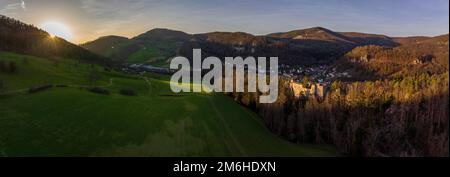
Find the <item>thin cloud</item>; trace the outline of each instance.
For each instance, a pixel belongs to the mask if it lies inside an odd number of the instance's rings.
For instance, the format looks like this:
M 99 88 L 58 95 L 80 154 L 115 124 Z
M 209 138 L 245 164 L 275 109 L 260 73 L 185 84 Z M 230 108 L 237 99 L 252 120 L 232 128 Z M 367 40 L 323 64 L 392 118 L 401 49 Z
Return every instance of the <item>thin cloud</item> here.
M 21 8 L 24 10 L 26 10 L 26 5 L 24 0 L 21 0 Z
M 82 4 L 81 8 L 85 10 L 88 13 L 94 15 L 98 18 L 119 18 L 124 16 L 128 16 L 131 14 L 137 13 L 143 10 L 145 10 L 145 6 L 147 5 L 148 1 L 142 0 L 130 0 L 126 1 L 120 0 L 81 0 L 81 4 Z
M 0 13 L 4 14 L 9 15 L 17 14 L 17 10 L 22 9 L 20 10 L 26 11 L 26 5 L 24 0 L 20 0 L 20 2 L 19 2 L 8 4 L 7 5 L 2 8 L 4 9 L 0 9 Z

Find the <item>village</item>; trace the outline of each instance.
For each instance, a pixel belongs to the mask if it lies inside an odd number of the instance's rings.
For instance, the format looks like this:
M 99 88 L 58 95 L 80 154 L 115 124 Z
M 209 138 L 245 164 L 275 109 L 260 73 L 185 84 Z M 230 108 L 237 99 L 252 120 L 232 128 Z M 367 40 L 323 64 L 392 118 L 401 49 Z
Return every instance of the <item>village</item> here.
M 280 77 L 290 81 L 290 86 L 294 93 L 295 97 L 299 98 L 299 97 L 303 96 L 307 97 L 324 98 L 329 91 L 331 83 L 336 80 L 342 78 L 348 78 L 352 76 L 347 72 L 339 72 L 334 68 L 330 66 L 324 65 L 307 67 L 297 66 L 293 66 L 285 64 L 280 64 L 278 73 Z M 121 72 L 129 73 L 133 73 L 142 75 L 148 72 L 162 74 L 173 74 L 177 70 L 172 70 L 168 68 L 155 66 L 146 64 L 132 64 L 123 67 Z M 309 81 L 304 81 L 305 78 Z
M 333 67 L 325 65 L 315 66 L 310 67 L 292 66 L 284 64 L 281 64 L 279 70 L 279 75 L 290 81 L 290 86 L 293 90 L 294 94 L 297 98 L 301 96 L 309 97 L 322 98 L 326 96 L 327 92 L 329 92 L 331 83 L 336 80 L 342 78 L 348 78 L 352 76 L 347 72 L 339 72 Z

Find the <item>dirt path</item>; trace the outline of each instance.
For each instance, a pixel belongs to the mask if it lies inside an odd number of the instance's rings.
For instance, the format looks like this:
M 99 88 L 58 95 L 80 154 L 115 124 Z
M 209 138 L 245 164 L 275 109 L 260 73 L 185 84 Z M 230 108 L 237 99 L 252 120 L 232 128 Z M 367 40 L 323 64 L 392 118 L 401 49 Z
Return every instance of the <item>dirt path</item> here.
M 228 136 L 230 137 L 237 148 L 241 156 L 248 156 L 241 144 L 239 142 L 234 135 L 230 129 L 228 124 L 226 123 L 225 119 L 221 113 L 219 112 L 217 107 L 211 98 L 212 97 L 209 97 L 207 98 L 214 111 L 224 127 L 225 127 L 225 131 Z

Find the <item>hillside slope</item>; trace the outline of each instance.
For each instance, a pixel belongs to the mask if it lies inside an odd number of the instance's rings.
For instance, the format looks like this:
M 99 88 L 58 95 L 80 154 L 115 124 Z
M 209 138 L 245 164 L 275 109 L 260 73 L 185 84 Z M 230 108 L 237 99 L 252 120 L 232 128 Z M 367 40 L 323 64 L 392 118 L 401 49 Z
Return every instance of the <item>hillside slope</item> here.
M 332 147 L 325 145 L 294 144 L 280 139 L 269 131 L 255 114 L 236 103 L 230 98 L 221 94 L 197 94 L 193 93 L 175 94 L 171 92 L 168 77 L 149 74 L 142 78 L 110 71 L 105 71 L 95 65 L 80 64 L 72 60 L 62 60 L 57 66 L 48 59 L 0 52 L 0 61 L 7 62 L 15 61 L 18 65 L 14 73 L 0 73 L 0 79 L 5 86 L 0 91 L 0 156 L 332 156 L 337 155 Z M 28 88 L 44 84 L 61 85 L 36 93 L 27 93 Z M 110 94 L 106 95 L 90 92 L 86 89 L 94 86 L 108 90 Z M 126 96 L 118 93 L 123 88 L 134 90 L 138 96 Z M 89 82 L 90 74 L 94 69 L 99 76 L 96 82 Z M 20 62 L 26 57 L 28 62 Z
M 405 44 L 394 48 L 377 46 L 373 45 L 357 47 L 345 55 L 342 60 L 338 62 L 338 66 L 352 70 L 353 76 L 384 77 L 402 77 L 410 75 L 419 75 L 423 73 L 434 74 L 440 74 L 449 70 L 449 53 L 448 48 L 449 34 L 435 37 L 418 39 L 404 40 Z
M 277 38 L 281 38 L 297 40 L 313 40 L 332 41 L 341 42 L 352 43 L 352 42 L 347 36 L 337 33 L 325 28 L 319 27 L 313 27 L 315 28 L 311 28 L 280 33 L 273 33 L 266 36 Z
M 170 59 L 175 56 L 179 55 L 188 56 L 192 56 L 192 48 L 201 48 L 206 55 L 211 55 L 220 57 L 231 56 L 279 56 L 280 63 L 300 65 L 328 64 L 333 62 L 355 47 L 367 45 L 378 45 L 390 47 L 394 47 L 400 45 L 397 40 L 404 43 L 411 39 L 405 38 L 393 38 L 382 35 L 348 32 L 335 32 L 325 28 L 319 27 L 280 33 L 274 33 L 263 36 L 256 36 L 248 33 L 238 32 L 215 32 L 191 35 L 183 32 L 166 29 L 154 29 L 128 40 L 114 40 L 118 37 L 103 37 L 82 45 L 81 46 L 96 53 L 122 61 L 129 63 L 147 63 L 158 65 L 167 66 Z
M 172 57 L 176 56 L 177 52 L 185 42 L 189 42 L 192 36 L 183 32 L 164 29 L 154 29 L 130 39 L 116 36 L 105 36 L 93 41 L 91 41 L 81 45 L 82 47 L 100 55 L 112 58 L 115 60 L 130 63 L 150 63 L 156 65 L 167 65 L 166 60 Z
M 37 56 L 47 57 L 51 59 L 66 58 L 70 58 L 95 63 L 111 65 L 111 63 L 109 59 L 102 57 L 69 42 L 57 37 L 53 37 L 46 32 L 35 27 L 2 15 L 0 15 L 0 50 L 26 54 Z
M 137 51 L 139 49 L 138 46 L 134 45 L 133 44 L 131 40 L 127 38 L 118 36 L 105 36 L 96 40 L 95 43 L 88 43 L 81 46 L 85 48 L 86 49 L 92 51 L 92 52 L 112 59 L 119 62 L 122 62 L 126 60 L 128 55 L 133 52 Z

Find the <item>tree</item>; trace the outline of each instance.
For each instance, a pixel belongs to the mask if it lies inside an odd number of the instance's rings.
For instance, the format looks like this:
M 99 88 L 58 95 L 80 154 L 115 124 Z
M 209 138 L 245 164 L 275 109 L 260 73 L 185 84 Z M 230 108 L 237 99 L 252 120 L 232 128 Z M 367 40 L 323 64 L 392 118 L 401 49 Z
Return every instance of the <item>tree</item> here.
M 305 87 L 310 88 L 311 84 L 311 80 L 309 76 L 304 76 L 302 82 L 302 83 Z
M 5 81 L 1 80 L 0 81 L 0 93 L 3 92 L 6 87 Z
M 29 61 L 27 57 L 23 57 L 22 62 L 25 66 L 26 65 L 30 62 Z
M 335 80 L 337 81 L 333 81 L 333 84 L 332 82 L 331 87 L 332 91 L 341 91 L 343 89 L 343 85 L 341 81 Z
M 53 60 L 53 65 L 54 67 L 58 67 L 59 65 L 59 61 L 57 60 Z
M 96 69 L 92 69 L 89 73 L 88 76 L 88 80 L 91 84 L 95 84 L 100 78 L 100 75 Z
M 12 62 L 9 63 L 9 72 L 11 73 L 15 73 L 17 71 L 17 67 L 16 63 L 12 61 Z
M 3 60 L 1 61 L 0 62 L 0 72 L 6 72 L 7 71 L 7 67 L 5 62 Z

